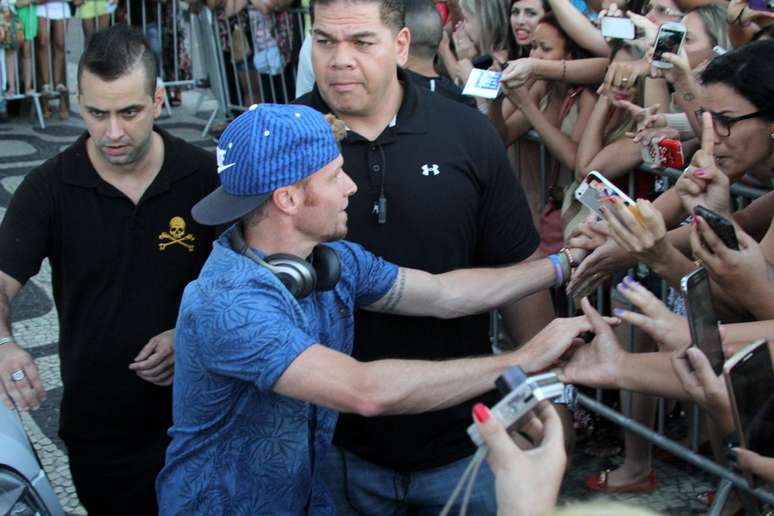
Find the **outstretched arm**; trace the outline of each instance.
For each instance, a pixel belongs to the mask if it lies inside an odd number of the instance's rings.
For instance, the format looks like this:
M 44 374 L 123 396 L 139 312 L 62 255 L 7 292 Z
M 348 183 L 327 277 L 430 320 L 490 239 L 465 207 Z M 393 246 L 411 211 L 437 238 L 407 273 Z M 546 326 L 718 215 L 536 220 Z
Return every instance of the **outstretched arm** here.
M 521 262 L 504 268 L 490 268 L 462 269 L 435 275 L 415 269 L 400 268 L 395 282 L 389 291 L 380 299 L 374 303 L 365 307 L 366 310 L 404 315 L 429 316 L 441 318 L 454 318 L 484 312 L 553 286 L 556 280 L 556 272 L 552 262 L 548 257 L 543 259 Z
M 579 334 L 592 329 L 586 317 L 576 317 L 569 319 L 556 319 L 518 350 L 491 356 L 443 361 L 405 360 L 380 360 L 369 362 L 360 362 L 347 355 L 318 344 L 313 345 L 300 354 L 286 369 L 274 386 L 274 391 L 282 395 L 304 400 L 344 412 L 352 412 L 367 416 L 426 412 L 453 406 L 493 388 L 495 379 L 511 366 L 520 365 L 529 375 L 548 368 L 564 354 Z

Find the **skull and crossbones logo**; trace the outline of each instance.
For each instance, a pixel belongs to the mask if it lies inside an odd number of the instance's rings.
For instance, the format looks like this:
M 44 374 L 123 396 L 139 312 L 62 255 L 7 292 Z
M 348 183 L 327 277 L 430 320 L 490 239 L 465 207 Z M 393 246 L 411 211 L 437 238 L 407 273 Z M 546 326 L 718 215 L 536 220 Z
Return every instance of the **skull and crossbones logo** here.
M 178 244 L 184 247 L 190 252 L 194 252 L 194 244 L 186 242 L 191 242 L 195 241 L 195 236 L 192 234 L 186 234 L 186 222 L 182 217 L 176 216 L 169 221 L 169 231 L 160 233 L 158 237 L 160 241 L 158 245 L 160 251 L 163 251 L 170 246 L 174 244 Z

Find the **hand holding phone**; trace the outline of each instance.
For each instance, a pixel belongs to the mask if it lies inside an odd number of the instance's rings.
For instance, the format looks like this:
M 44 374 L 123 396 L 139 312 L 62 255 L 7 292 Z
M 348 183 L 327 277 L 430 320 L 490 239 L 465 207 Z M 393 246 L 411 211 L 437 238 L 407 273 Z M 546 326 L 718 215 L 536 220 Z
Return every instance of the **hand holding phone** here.
M 605 16 L 601 18 L 601 33 L 603 37 L 614 39 L 634 39 L 636 35 L 635 26 L 629 18 L 621 17 Z
M 712 368 L 706 355 L 696 348 L 692 346 L 684 350 L 673 353 L 672 358 L 672 363 L 674 371 L 686 391 L 691 397 L 707 414 L 711 416 L 721 431 L 725 434 L 733 433 L 735 427 L 728 390 L 723 379 L 716 374 Z
M 610 201 L 615 198 L 620 198 L 626 206 L 637 219 L 640 223 L 644 223 L 642 216 L 635 202 L 628 196 L 606 178 L 599 171 L 591 171 L 577 188 L 574 194 L 575 198 L 602 218 L 605 218 L 601 210 L 605 202 Z
M 697 205 L 694 209 L 694 214 L 703 218 L 726 246 L 730 249 L 739 251 L 739 245 L 733 225 L 729 220 L 724 217 L 701 205 Z
M 666 69 L 672 68 L 672 64 L 666 61 L 662 60 L 662 55 L 665 53 L 679 54 L 685 38 L 686 28 L 682 23 L 670 22 L 665 22 L 660 27 L 656 39 L 652 61 L 653 66 Z
M 723 372 L 729 393 L 734 420 L 741 446 L 762 455 L 774 458 L 774 395 L 774 369 L 770 345 L 766 339 L 760 339 L 743 348 L 725 363 Z
M 707 272 L 704 268 L 700 268 L 682 277 L 681 282 L 681 291 L 685 299 L 692 345 L 704 352 L 716 374 L 721 374 L 723 366 L 724 357 L 716 313 L 713 304 L 709 278 Z

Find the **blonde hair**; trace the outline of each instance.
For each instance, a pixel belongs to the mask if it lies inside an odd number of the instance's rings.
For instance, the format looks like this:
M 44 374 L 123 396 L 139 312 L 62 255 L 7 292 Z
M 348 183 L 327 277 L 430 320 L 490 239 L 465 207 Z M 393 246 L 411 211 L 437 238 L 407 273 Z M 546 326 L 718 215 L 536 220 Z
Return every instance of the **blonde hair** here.
M 332 114 L 326 114 L 325 117 L 326 122 L 330 125 L 335 137 L 338 144 L 346 137 L 346 125 L 343 121 Z
M 477 20 L 478 24 L 479 41 L 474 42 L 482 54 L 488 53 L 509 48 L 508 38 L 510 31 L 510 0 L 459 0 L 460 7 Z
M 726 10 L 718 5 L 709 4 L 699 6 L 691 10 L 688 14 L 695 12 L 698 14 L 702 22 L 705 32 L 710 39 L 713 46 L 719 46 L 727 50 L 731 49 L 732 47 L 728 34 L 728 23 L 726 17 Z

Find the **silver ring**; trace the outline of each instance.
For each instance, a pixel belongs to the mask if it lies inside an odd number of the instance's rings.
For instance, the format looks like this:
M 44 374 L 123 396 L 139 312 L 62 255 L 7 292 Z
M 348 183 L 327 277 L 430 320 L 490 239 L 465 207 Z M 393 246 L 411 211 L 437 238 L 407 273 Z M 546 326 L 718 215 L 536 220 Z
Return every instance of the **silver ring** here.
M 23 370 L 17 370 L 11 374 L 11 378 L 14 382 L 18 382 L 23 380 L 27 377 L 26 376 Z

